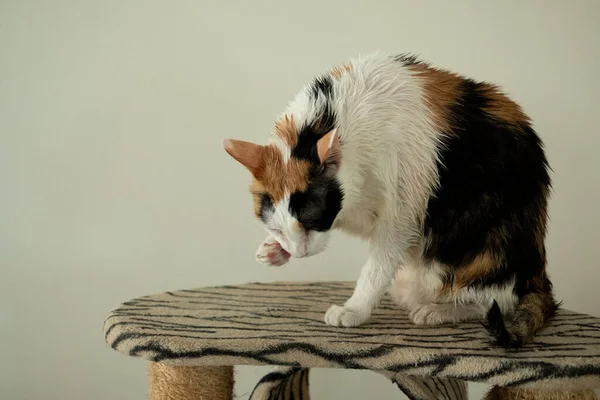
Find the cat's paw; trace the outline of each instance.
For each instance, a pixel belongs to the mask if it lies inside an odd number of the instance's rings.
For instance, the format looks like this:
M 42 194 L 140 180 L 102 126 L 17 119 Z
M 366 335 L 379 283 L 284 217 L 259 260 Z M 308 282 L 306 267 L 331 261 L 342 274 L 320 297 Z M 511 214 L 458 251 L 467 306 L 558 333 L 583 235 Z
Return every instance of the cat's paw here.
M 414 324 L 419 325 L 437 325 L 441 324 L 445 322 L 441 314 L 439 309 L 436 305 L 432 304 L 428 304 L 415 308 L 409 313 L 409 317 Z
M 369 320 L 370 314 L 353 309 L 349 309 L 342 306 L 334 305 L 327 310 L 325 317 L 325 321 L 328 325 L 340 327 L 355 327 L 361 325 Z
M 288 252 L 284 250 L 279 242 L 272 238 L 269 238 L 262 243 L 259 247 L 256 254 L 256 260 L 260 263 L 264 265 L 274 267 L 278 267 L 283 265 L 288 262 L 291 256 Z

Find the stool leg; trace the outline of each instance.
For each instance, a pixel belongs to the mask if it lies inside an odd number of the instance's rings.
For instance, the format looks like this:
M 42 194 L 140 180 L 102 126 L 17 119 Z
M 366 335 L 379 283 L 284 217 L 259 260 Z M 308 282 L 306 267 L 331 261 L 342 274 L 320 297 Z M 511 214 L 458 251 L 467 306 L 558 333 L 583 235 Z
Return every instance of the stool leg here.
M 485 398 L 485 400 L 597 400 L 598 398 L 592 390 L 573 392 L 545 391 L 539 390 L 521 389 L 501 387 L 496 386 L 489 392 Z
M 150 372 L 151 376 L 151 381 L 150 400 L 232 400 L 234 383 L 232 366 L 219 367 L 211 367 L 197 366 L 189 367 L 168 365 L 159 363 L 152 363 Z

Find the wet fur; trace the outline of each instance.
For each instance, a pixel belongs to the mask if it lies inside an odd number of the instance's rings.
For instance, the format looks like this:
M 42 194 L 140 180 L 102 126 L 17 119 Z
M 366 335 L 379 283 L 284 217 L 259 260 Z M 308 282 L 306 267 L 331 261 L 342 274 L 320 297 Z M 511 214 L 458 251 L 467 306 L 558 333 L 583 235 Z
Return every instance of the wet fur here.
M 326 323 L 339 326 L 354 326 L 365 323 L 385 292 L 389 291 L 400 306 L 408 310 L 413 321 L 420 324 L 452 323 L 472 319 L 485 320 L 490 332 L 498 343 L 506 347 L 523 345 L 555 314 L 557 306 L 546 271 L 545 241 L 550 177 L 542 143 L 522 109 L 493 85 L 434 68 L 409 56 L 376 53 L 352 60 L 316 78 L 299 93 L 279 119 L 268 145 L 249 151 L 235 141 L 226 143 L 226 150 L 254 173 L 255 211 L 270 233 L 267 244 L 275 240 L 293 256 L 306 257 L 324 250 L 331 230 L 339 229 L 368 240 L 372 249 L 351 298 L 343 306 L 332 306 L 326 314 Z M 321 157 L 324 136 L 335 138 L 325 158 Z

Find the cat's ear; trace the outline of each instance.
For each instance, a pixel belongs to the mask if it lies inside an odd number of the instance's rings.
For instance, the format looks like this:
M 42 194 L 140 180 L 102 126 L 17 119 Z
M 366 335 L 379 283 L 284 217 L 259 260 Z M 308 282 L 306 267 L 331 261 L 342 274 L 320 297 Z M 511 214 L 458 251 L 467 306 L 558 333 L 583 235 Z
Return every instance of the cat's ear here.
M 222 144 L 227 153 L 247 168 L 254 176 L 258 175 L 262 166 L 262 158 L 263 146 L 248 142 L 230 139 L 224 139 Z
M 338 165 L 341 160 L 341 149 L 338 135 L 337 134 L 337 129 L 333 129 L 328 133 L 318 140 L 317 145 L 317 151 L 321 165 L 326 161 Z

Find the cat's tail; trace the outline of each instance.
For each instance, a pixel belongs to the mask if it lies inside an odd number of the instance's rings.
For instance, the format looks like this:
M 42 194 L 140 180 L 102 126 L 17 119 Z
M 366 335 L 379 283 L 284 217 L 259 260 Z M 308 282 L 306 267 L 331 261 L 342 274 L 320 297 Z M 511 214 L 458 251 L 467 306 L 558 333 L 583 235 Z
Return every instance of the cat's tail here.
M 545 292 L 535 292 L 529 293 L 521 297 L 517 306 L 513 313 L 510 317 L 505 318 L 495 300 L 487 315 L 487 324 L 486 328 L 496 343 L 506 348 L 512 348 L 519 347 L 528 342 L 533 338 L 536 332 L 546 324 L 548 320 L 554 316 L 560 304 L 555 301 L 551 291 Z

